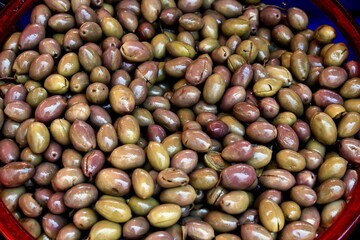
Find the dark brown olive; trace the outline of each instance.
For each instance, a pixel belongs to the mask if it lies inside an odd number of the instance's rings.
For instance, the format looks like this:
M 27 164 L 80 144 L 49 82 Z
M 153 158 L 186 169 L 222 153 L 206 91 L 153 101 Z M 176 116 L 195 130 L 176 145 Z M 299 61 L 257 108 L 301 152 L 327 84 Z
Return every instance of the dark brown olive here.
M 259 109 L 255 106 L 246 102 L 239 102 L 233 106 L 233 115 L 240 121 L 248 123 L 251 123 L 255 121 L 259 118 L 260 114 L 260 113 Z
M 22 32 L 19 38 L 19 44 L 18 46 L 20 50 L 28 50 L 33 49 L 37 47 L 41 40 L 45 38 L 45 27 L 42 25 L 35 23 L 26 26 L 24 30 Z
M 80 30 L 75 28 L 68 30 L 65 34 L 63 41 L 63 46 L 66 51 L 69 52 L 77 50 L 83 45 L 83 41 L 81 37 L 80 36 Z
M 5 164 L 15 161 L 19 158 L 20 152 L 20 150 L 16 143 L 13 140 L 9 139 L 2 139 L 0 142 L 0 161 Z
M 103 108 L 99 106 L 95 105 L 91 105 L 90 108 L 90 113 L 89 120 L 92 126 L 99 128 L 100 127 L 105 124 L 111 124 L 112 122 L 112 120 L 109 113 Z
M 39 104 L 36 108 L 35 113 L 35 119 L 38 121 L 46 123 L 50 122 L 60 117 L 65 109 L 67 105 L 66 98 L 60 95 L 55 95 L 54 96 L 50 96 L 50 97 L 45 99 L 41 102 Z
M 26 99 L 26 95 L 27 93 L 25 87 L 22 85 L 18 84 L 11 87 L 6 93 L 3 100 L 4 100 L 4 104 L 6 105 L 9 103 L 16 101 L 23 101 Z
M 359 77 L 360 75 L 360 67 L 358 62 L 354 60 L 349 60 L 351 61 L 346 62 L 344 66 L 344 67 L 347 72 L 349 76 L 349 78 Z
M 300 8 L 269 5 L 257 0 L 55 0 L 45 0 L 32 9 L 29 23 L 22 31 L 11 33 L 3 45 L 0 57 L 0 198 L 24 228 L 36 239 L 98 239 L 193 240 L 313 239 L 332 224 L 352 195 L 358 179 L 356 168 L 360 166 L 359 115 L 360 63 L 354 60 L 348 60 L 349 48 L 346 43 L 334 42 L 337 33 L 334 27 L 324 24 L 311 31 L 307 14 Z
M 51 14 L 51 12 L 49 8 L 44 4 L 40 4 L 36 6 L 35 6 L 32 11 L 31 13 L 30 20 L 31 23 L 35 23 L 40 24 L 46 26 L 49 18 L 50 18 Z
M 267 143 L 273 140 L 277 137 L 277 131 L 274 125 L 270 124 L 271 123 L 257 121 L 252 123 L 246 128 L 246 133 L 251 139 L 260 143 Z
M 40 54 L 50 54 L 54 59 L 58 59 L 61 55 L 61 45 L 53 38 L 46 38 L 39 42 L 39 50 Z
M 105 157 L 104 153 L 96 149 L 92 151 L 86 153 L 83 158 L 81 164 L 81 166 L 83 173 L 85 176 L 90 178 L 90 179 L 100 171 L 105 163 Z
M 34 180 L 37 184 L 45 186 L 51 183 L 51 180 L 59 169 L 59 168 L 56 164 L 47 162 L 43 162 L 36 167 L 36 172 L 34 176 L 33 177 Z
M 69 133 L 70 139 L 70 140 L 76 150 L 86 152 L 96 147 L 96 138 L 94 130 L 89 124 L 81 120 L 75 120 L 73 124 L 71 125 Z
M 42 227 L 46 235 L 50 237 L 51 238 L 55 238 L 60 230 L 60 229 L 66 225 L 67 220 L 63 216 L 57 215 L 50 213 L 46 213 L 42 218 Z
M 123 236 L 128 239 L 138 239 L 145 235 L 149 230 L 150 229 L 150 225 L 146 218 L 139 216 L 141 217 L 135 217 L 130 220 L 124 224 L 123 229 Z
M 281 18 L 281 12 L 278 8 L 270 6 L 268 6 L 261 10 L 259 16 L 260 21 L 267 26 L 274 26 L 278 24 L 280 22 Z
M 352 138 L 345 138 L 341 140 L 339 144 L 339 154 L 347 160 L 352 163 L 357 164 L 360 162 L 359 156 L 360 146 L 360 142 L 358 139 Z
M 3 186 L 8 187 L 17 187 L 22 185 L 28 180 L 33 177 L 35 173 L 35 169 L 33 165 L 31 163 L 23 162 L 11 162 L 0 168 L 0 182 Z
M 63 192 L 57 192 L 50 196 L 50 197 L 47 203 L 47 207 L 51 213 L 56 214 L 60 214 L 64 213 L 67 209 L 67 208 L 64 204 L 64 197 L 65 193 Z

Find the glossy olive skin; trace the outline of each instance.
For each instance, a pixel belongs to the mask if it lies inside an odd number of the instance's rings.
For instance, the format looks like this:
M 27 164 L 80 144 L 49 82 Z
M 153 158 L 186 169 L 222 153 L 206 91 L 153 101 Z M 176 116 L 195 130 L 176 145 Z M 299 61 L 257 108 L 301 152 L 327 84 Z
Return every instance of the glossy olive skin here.
M 19 44 L 18 46 L 20 50 L 25 50 L 32 49 L 38 45 L 41 40 L 45 37 L 45 30 L 44 26 L 36 23 L 28 25 L 25 29 L 24 29 L 19 38 Z
M 112 151 L 108 159 L 107 160 L 114 166 L 122 170 L 125 170 L 134 169 L 137 167 L 141 167 L 145 162 L 145 152 L 142 148 L 137 145 L 133 144 L 125 144 L 125 145 L 117 147 Z
M 242 225 L 241 226 L 241 235 L 242 239 L 253 239 L 254 236 L 261 236 L 262 239 L 273 239 L 273 238 L 268 230 L 261 225 L 254 223 L 247 223 Z
M 37 107 L 36 106 L 35 114 L 35 118 L 37 121 L 46 122 L 44 123 L 50 122 L 60 117 L 67 105 L 66 98 L 60 95 L 54 95 L 41 101 Z
M 194 239 L 201 237 L 202 237 L 205 239 L 210 239 L 214 238 L 215 235 L 214 230 L 211 226 L 211 225 L 206 222 L 197 220 L 193 220 L 186 223 L 185 222 L 185 227 L 188 233 L 188 236 Z
M 113 222 L 108 220 L 99 220 L 101 221 L 95 223 L 91 228 L 89 234 L 89 238 L 94 239 L 100 239 L 104 237 L 104 238 L 109 239 L 116 239 L 120 238 L 122 231 L 122 229 L 119 224 Z
M 304 232 L 302 238 L 305 239 L 312 239 L 315 237 L 316 233 L 315 229 L 311 224 L 301 221 L 294 221 L 285 227 L 281 234 L 280 239 L 286 239 L 290 238 L 296 234 L 295 232 L 299 229 L 301 229 L 302 232 Z
M 334 178 L 335 179 L 328 179 L 323 182 L 316 191 L 318 196 L 317 199 L 317 203 L 322 204 L 329 203 L 333 201 L 338 200 L 344 194 L 345 190 L 345 186 L 344 182 L 338 179 Z
M 262 78 L 254 84 L 253 89 L 254 92 L 256 96 L 263 97 L 270 97 L 276 94 L 280 89 L 282 85 L 282 81 L 278 79 L 272 78 Z
M 259 178 L 259 182 L 263 185 L 274 189 L 280 190 L 287 190 L 294 186 L 295 184 L 295 179 L 294 177 L 289 171 L 281 169 L 271 169 L 264 171 Z
M 148 221 L 143 217 L 135 217 L 124 224 L 123 229 L 123 233 L 124 237 L 131 239 L 136 239 L 141 237 L 145 235 L 149 230 L 150 226 Z
M 156 182 L 162 187 L 166 188 L 170 188 L 179 186 L 183 186 L 187 184 L 190 180 L 188 175 L 182 170 L 178 168 L 167 168 L 163 170 L 157 175 L 157 177 Z
M 306 161 L 304 157 L 296 151 L 287 149 L 284 149 L 279 151 L 276 155 L 276 161 L 279 167 L 280 167 L 291 172 L 298 172 L 302 170 L 306 167 Z
M 267 230 L 276 232 L 282 229 L 284 226 L 285 217 L 283 212 L 278 204 L 274 201 L 270 199 L 262 199 L 259 204 L 259 218 L 261 222 L 263 225 Z
M 81 183 L 85 181 L 85 177 L 82 172 L 80 168 L 74 167 L 66 167 L 62 169 L 61 169 L 55 173 L 55 174 L 51 180 L 51 184 L 54 190 L 60 191 L 64 191 L 67 190 L 77 184 Z
M 131 211 L 129 207 L 124 201 L 122 198 L 115 197 L 107 195 L 103 195 L 100 199 L 96 201 L 95 206 L 95 210 L 102 216 L 108 220 L 119 223 L 122 223 L 128 221 L 132 216 Z M 115 212 L 119 214 L 115 215 L 111 213 Z
M 221 172 L 222 184 L 224 186 L 228 188 L 233 189 L 240 190 L 249 188 L 252 186 L 256 179 L 256 174 L 254 168 L 248 165 L 240 163 L 233 165 L 226 168 Z
M 20 154 L 19 148 L 13 140 L 9 139 L 4 139 L 0 141 L 0 161 L 6 164 L 7 163 L 12 162 L 19 158 Z
M 74 146 L 76 150 L 86 152 L 96 147 L 96 140 L 95 133 L 93 129 L 90 125 L 85 122 L 81 120 L 75 120 L 72 124 L 69 131 L 70 140 L 71 142 Z
M 132 185 L 136 195 L 142 199 L 146 199 L 152 196 L 154 192 L 155 188 L 155 184 L 149 172 L 143 169 L 138 168 L 133 171 L 131 178 Z
M 35 174 L 35 170 L 34 166 L 30 163 L 22 162 L 12 162 L 0 168 L 1 173 L 0 181 L 3 186 L 10 187 L 17 187 L 22 185 L 28 180 Z
M 171 226 L 179 220 L 181 216 L 181 209 L 178 205 L 169 203 L 165 203 L 167 204 L 162 204 L 157 206 L 150 210 L 149 215 L 148 213 L 147 218 L 151 225 L 162 228 Z
M 43 153 L 49 145 L 50 141 L 50 135 L 49 131 L 46 126 L 46 125 L 40 122 L 34 122 L 30 124 L 28 128 L 27 139 L 29 146 L 34 153 Z
M 46 213 L 42 219 L 42 223 L 41 224 L 43 229 L 47 236 L 54 238 L 55 238 L 57 234 L 60 230 L 62 227 L 66 225 L 66 220 L 64 217 L 57 215 L 49 213 Z
M 54 62 L 53 57 L 49 54 L 47 53 L 39 55 L 35 60 L 31 62 L 31 64 L 29 70 L 29 76 L 33 79 L 37 81 L 43 80 L 44 79 L 51 74 L 52 70 L 53 72 Z
M 245 162 L 252 158 L 254 154 L 254 152 L 253 148 L 249 142 L 245 140 L 239 140 L 241 141 L 236 141 L 228 145 L 222 150 L 221 155 L 226 161 L 233 162 Z
M 271 124 L 266 122 L 259 122 L 258 121 L 251 123 L 246 129 L 246 134 L 253 140 L 260 143 L 267 143 L 273 140 L 277 137 L 277 131 L 274 125 Z
M 358 139 L 352 138 L 345 138 L 341 140 L 339 144 L 339 154 L 350 162 L 357 164 L 359 160 L 358 156 L 357 158 L 357 153 L 360 148 L 360 142 Z
M 95 202 L 98 197 L 98 190 L 93 185 L 86 183 L 82 183 L 77 185 L 76 185 L 68 190 L 65 194 L 64 199 L 64 203 L 67 207 L 77 209 L 87 207 L 94 202 Z
M 313 116 L 310 122 L 310 126 L 314 135 L 317 137 L 317 140 L 324 144 L 329 145 L 335 143 L 337 135 L 337 128 L 334 122 L 333 121 L 327 114 L 323 113 L 318 113 Z
M 290 191 L 291 198 L 298 204 L 301 206 L 305 207 L 309 207 L 313 205 L 317 200 L 317 195 L 313 189 L 308 186 L 304 186 L 299 185 L 295 186 L 294 186 Z
M 209 151 L 211 144 L 211 140 L 209 136 L 205 133 L 203 131 L 197 130 L 187 130 L 182 133 L 181 138 L 182 141 L 184 145 L 191 149 L 196 151 L 205 152 Z
M 130 0 L 46 0 L 32 10 L 29 25 L 9 37 L 0 53 L 0 163 L 1 199 L 28 232 L 39 239 L 198 239 L 314 239 L 317 233 L 331 226 L 350 198 L 359 175 L 354 169 L 360 164 L 359 122 L 360 67 L 356 61 L 348 61 L 349 49 L 344 43 L 333 42 L 336 36 L 335 28 L 325 24 L 313 30 L 308 29 L 309 19 L 303 10 L 293 7 L 285 9 L 262 3 L 258 0 L 146 0 L 142 1 Z
M 95 211 L 89 208 L 83 208 L 76 211 L 73 216 L 73 222 L 76 227 L 81 230 L 87 230 L 97 222 L 97 216 Z

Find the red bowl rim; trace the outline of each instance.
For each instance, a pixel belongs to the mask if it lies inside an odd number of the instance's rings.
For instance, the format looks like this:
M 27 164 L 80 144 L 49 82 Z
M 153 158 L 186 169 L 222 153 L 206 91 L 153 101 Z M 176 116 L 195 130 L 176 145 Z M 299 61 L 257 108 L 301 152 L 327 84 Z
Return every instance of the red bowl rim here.
M 349 42 L 358 59 L 360 59 L 360 27 L 348 11 L 336 0 L 310 0 L 329 17 L 340 30 L 344 36 Z M 360 183 L 358 181 L 348 199 L 346 199 L 347 203 L 346 207 L 330 228 L 319 235 L 317 240 L 327 240 L 332 239 L 345 240 L 360 222 Z M 10 240 L 14 239 L 30 240 L 34 239 L 21 225 L 0 199 L 0 231 L 6 239 Z M 0 22 L 7 23 L 7 26 L 14 26 L 15 23 L 19 21 L 22 15 L 33 6 L 38 2 L 37 1 L 31 0 L 13 0 L 8 3 L 0 13 Z M 0 43 L 3 43 L 9 34 L 14 29 L 1 27 L 0 30 Z M 360 174 L 360 170 L 357 169 L 358 175 Z

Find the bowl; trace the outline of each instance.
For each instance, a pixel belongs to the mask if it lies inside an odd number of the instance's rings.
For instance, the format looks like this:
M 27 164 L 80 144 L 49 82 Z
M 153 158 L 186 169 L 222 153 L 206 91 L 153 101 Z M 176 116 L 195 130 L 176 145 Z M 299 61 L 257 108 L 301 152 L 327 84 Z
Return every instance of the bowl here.
M 351 47 L 351 51 L 349 59 L 354 59 L 358 61 L 360 57 L 360 29 L 356 21 L 350 13 L 336 0 L 312 0 L 310 1 L 292 1 L 286 3 L 286 7 L 296 6 L 301 8 L 308 12 L 310 23 L 309 28 L 314 30 L 318 26 L 325 23 L 333 26 L 339 31 L 335 42 L 342 41 L 348 43 Z M 360 222 L 360 183 L 358 180 L 352 192 L 347 200 L 347 205 L 341 214 L 330 227 L 319 233 L 318 240 L 346 240 Z M 9 2 L 6 6 L 0 13 L 0 22 L 3 26 L 0 30 L 0 46 L 10 34 L 16 30 L 24 28 L 25 24 L 29 21 L 29 10 L 35 5 L 37 1 L 29 0 L 14 0 Z M 0 232 L 7 240 L 24 239 L 22 240 L 33 239 L 30 235 L 15 218 L 11 212 L 7 209 L 4 203 L 0 199 Z M 282 1 L 278 0 L 263 1 L 268 4 L 282 5 Z M 351 7 L 355 6 L 348 1 L 347 5 Z M 358 175 L 360 173 L 359 167 L 357 168 Z

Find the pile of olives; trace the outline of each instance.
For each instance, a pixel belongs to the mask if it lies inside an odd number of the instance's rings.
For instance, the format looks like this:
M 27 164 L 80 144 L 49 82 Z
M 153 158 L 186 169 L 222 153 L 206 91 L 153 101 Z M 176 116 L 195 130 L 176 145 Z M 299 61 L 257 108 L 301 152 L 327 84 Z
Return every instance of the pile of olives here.
M 300 8 L 268 5 L 255 0 L 45 0 L 38 2 L 31 12 L 29 23 L 22 31 L 12 33 L 3 44 L 0 54 L 0 171 L 1 199 L 21 225 L 34 239 L 74 239 L 103 240 L 121 239 L 170 240 L 191 239 L 195 240 L 312 239 L 332 225 L 345 207 L 358 180 L 357 168 L 360 163 L 360 66 L 357 61 L 348 60 L 349 50 L 345 43 L 335 41 L 337 32 L 331 25 L 321 25 L 311 31 L 307 14 Z

